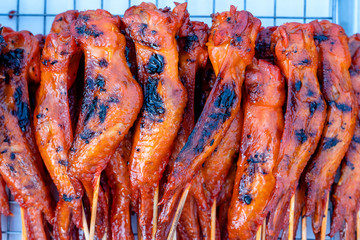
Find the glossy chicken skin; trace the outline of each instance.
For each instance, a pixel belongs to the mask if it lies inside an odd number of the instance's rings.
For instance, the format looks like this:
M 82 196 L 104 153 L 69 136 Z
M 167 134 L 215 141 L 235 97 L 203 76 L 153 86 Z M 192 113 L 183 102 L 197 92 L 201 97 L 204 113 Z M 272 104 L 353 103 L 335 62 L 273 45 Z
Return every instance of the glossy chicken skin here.
M 105 168 L 111 157 L 136 119 L 142 104 L 142 90 L 131 74 L 125 58 L 125 37 L 119 31 L 120 19 L 103 10 L 90 11 L 80 12 L 78 17 L 71 27 L 71 34 L 74 36 L 85 56 L 85 82 L 83 99 L 75 136 L 69 155 L 69 162 L 68 173 L 78 195 L 73 201 L 79 201 L 82 194 L 82 186 L 84 187 L 91 205 L 92 204 L 93 188 L 97 179 Z M 100 189 L 98 204 L 96 229 L 97 235 L 100 239 L 106 228 L 108 208 L 104 193 Z M 75 221 L 80 223 L 81 212 L 78 208 L 75 217 Z
M 314 28 L 314 37 L 317 47 L 319 55 L 319 61 L 318 76 L 323 95 L 328 105 L 326 123 L 324 127 L 319 146 L 315 154 L 309 162 L 305 179 L 307 184 L 306 201 L 306 216 L 312 216 L 313 229 L 315 233 L 319 233 L 321 228 L 322 220 L 325 211 L 328 194 L 335 177 L 336 172 L 347 150 L 352 138 L 354 132 L 357 114 L 357 103 L 353 91 L 349 72 L 349 68 L 351 64 L 351 58 L 348 46 L 348 39 L 342 27 L 325 20 L 320 22 L 316 21 L 310 22 Z
M 44 214 L 49 222 L 52 222 L 53 216 L 53 212 L 51 206 L 51 200 L 49 192 L 43 181 L 43 173 L 42 162 L 39 156 L 33 133 L 30 109 L 28 86 L 28 81 L 33 81 L 37 82 L 40 77 L 40 49 L 38 40 L 28 31 L 15 32 L 8 28 L 4 28 L 1 33 L 6 45 L 6 49 L 3 49 L 0 57 L 0 75 L 6 77 L 0 83 L 1 127 L 1 135 L 2 139 L 0 148 L 2 148 L 0 173 L 16 200 L 24 210 L 24 216 L 27 233 L 29 239 L 46 239 L 46 231 L 44 227 Z
M 264 210 L 269 199 L 271 192 L 275 185 L 275 178 L 273 170 L 277 163 L 281 137 L 284 127 L 284 121 L 282 108 L 285 100 L 285 84 L 278 67 L 264 60 L 258 60 L 254 59 L 253 63 L 247 70 L 244 84 L 246 95 L 244 101 L 244 121 L 239 158 L 237 165 L 237 170 L 231 204 L 229 210 L 229 215 L 228 230 L 230 239 L 253 239 L 259 227 L 268 213 Z
M 179 51 L 179 76 L 187 92 L 188 101 L 184 112 L 184 116 L 178 133 L 173 145 L 171 156 L 165 173 L 166 177 L 173 169 L 176 157 L 182 149 L 195 125 L 195 101 L 195 87 L 196 75 L 200 69 L 204 68 L 207 62 L 208 54 L 206 44 L 208 37 L 208 26 L 201 22 L 190 21 L 189 13 L 186 10 L 184 23 L 181 27 L 178 33 L 178 38 L 177 42 Z M 196 204 L 193 197 L 189 197 L 189 200 L 185 202 L 184 210 L 185 214 L 182 214 L 178 224 L 179 234 L 182 234 L 182 238 L 196 239 L 200 233 L 200 228 L 198 222 L 196 210 Z M 166 237 L 166 233 L 175 213 L 176 208 L 172 205 L 178 202 L 178 194 L 172 195 L 172 200 L 167 203 L 170 206 L 163 206 L 163 209 L 160 214 L 158 222 L 158 236 Z M 191 235 L 186 236 L 187 232 Z M 171 212 L 167 212 L 168 208 Z
M 170 199 L 174 192 L 185 187 L 197 173 L 202 165 L 219 144 L 233 120 L 236 116 L 240 109 L 241 95 L 241 89 L 244 78 L 245 69 L 251 62 L 254 55 L 255 40 L 261 24 L 259 20 L 246 11 L 237 11 L 233 5 L 229 11 L 213 15 L 213 23 L 209 40 L 207 44 L 210 58 L 215 71 L 219 73 L 215 84 L 207 100 L 203 111 L 198 121 L 187 142 L 176 159 L 174 169 L 167 184 L 165 192 L 161 202 L 162 204 Z
M 35 135 L 41 156 L 52 179 L 59 193 L 59 197 L 60 201 L 58 207 L 62 206 L 66 207 L 63 202 L 68 200 L 70 205 L 77 202 L 73 201 L 77 196 L 74 188 L 67 173 L 68 161 L 68 152 L 71 146 L 73 139 L 73 130 L 70 115 L 70 111 L 68 95 L 68 91 L 74 82 L 76 77 L 81 55 L 74 38 L 70 35 L 70 27 L 72 23 L 78 16 L 78 11 L 67 11 L 56 16 L 50 32 L 45 41 L 42 57 L 41 66 L 41 80 L 39 89 L 37 95 L 37 105 L 34 112 Z M 71 209 L 68 209 L 67 217 L 61 217 L 57 213 L 55 221 L 55 236 L 61 239 L 69 239 L 69 228 Z
M 268 27 L 264 28 L 262 27 L 258 35 L 256 40 L 255 51 L 255 57 L 258 59 L 264 59 L 272 63 L 274 63 L 274 54 L 271 48 L 271 36 L 273 32 L 277 29 L 277 26 L 271 26 L 273 27 Z
M 132 134 L 128 133 L 120 144 L 111 158 L 109 163 L 105 170 L 111 192 L 112 200 L 112 204 L 110 208 L 111 239 L 121 239 L 130 240 L 134 239 L 131 227 L 130 210 L 130 178 L 129 174 L 128 165 L 131 149 L 131 135 Z
M 360 206 L 360 191 L 359 187 L 360 181 L 360 116 L 358 112 L 354 136 L 353 137 L 341 167 L 341 176 L 339 182 L 334 185 L 334 189 L 331 197 L 334 207 L 332 218 L 332 220 L 330 236 L 334 236 L 336 232 L 340 231 L 341 239 L 356 239 L 355 234 L 357 214 Z M 349 45 L 352 58 L 352 63 L 350 70 L 352 84 L 357 100 L 358 107 L 360 103 L 360 34 L 354 34 L 349 40 Z
M 178 70 L 178 51 L 175 36 L 183 22 L 186 4 L 181 4 L 172 9 L 158 10 L 154 4 L 143 3 L 138 6 L 131 7 L 125 12 L 124 19 L 128 31 L 135 43 L 139 82 L 143 84 L 144 94 L 144 103 L 142 111 L 134 132 L 133 143 L 130 161 L 130 175 L 133 205 L 138 208 L 139 218 L 139 228 L 143 239 L 150 239 L 152 235 L 153 215 L 154 195 L 169 159 L 172 146 L 182 121 L 187 98 L 186 90 L 180 80 Z
M 279 226 L 283 226 L 283 212 L 287 207 L 291 198 L 294 193 L 301 174 L 311 156 L 314 152 L 319 141 L 325 121 L 326 115 L 326 107 L 325 102 L 321 93 L 317 77 L 318 58 L 315 43 L 313 37 L 313 27 L 309 24 L 289 23 L 278 27 L 272 36 L 272 41 L 275 51 L 276 62 L 286 79 L 288 88 L 285 118 L 285 126 L 281 141 L 279 154 L 278 163 L 274 170 L 274 174 L 276 179 L 276 184 L 271 194 L 271 198 L 266 208 L 267 211 L 271 211 L 267 226 L 267 239 L 272 239 L 277 237 L 279 233 Z

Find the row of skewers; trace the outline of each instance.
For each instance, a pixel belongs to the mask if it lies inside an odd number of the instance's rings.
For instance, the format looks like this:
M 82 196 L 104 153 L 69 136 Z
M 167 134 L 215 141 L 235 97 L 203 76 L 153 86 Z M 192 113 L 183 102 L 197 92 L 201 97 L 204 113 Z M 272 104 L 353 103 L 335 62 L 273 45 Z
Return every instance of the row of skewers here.
M 238 11 L 232 6 L 230 11 L 214 14 L 211 29 L 204 23 L 191 20 L 185 4 L 177 4 L 174 9 L 158 9 L 148 2 L 127 9 L 122 19 L 104 10 L 70 11 L 57 15 L 48 36 L 34 35 L 27 31 L 17 32 L 3 26 L 0 31 L 0 210 L 3 215 L 10 215 L 5 186 L 9 188 L 22 209 L 24 233 L 28 239 L 133 239 L 130 217 L 132 211 L 137 214 L 139 239 L 220 239 L 277 239 L 282 229 L 282 239 L 293 239 L 299 219 L 310 216 L 316 237 L 323 240 L 330 194 L 334 207 L 330 236 L 341 230 L 342 239 L 355 239 L 359 197 L 360 165 L 358 148 L 360 132 L 358 112 L 360 85 L 360 34 L 349 39 L 339 25 L 325 21 L 314 21 L 308 24 L 289 23 L 276 27 L 261 28 L 261 21 L 246 11 Z M 340 181 L 335 182 L 336 170 L 341 166 Z M 56 189 L 49 189 L 52 182 Z

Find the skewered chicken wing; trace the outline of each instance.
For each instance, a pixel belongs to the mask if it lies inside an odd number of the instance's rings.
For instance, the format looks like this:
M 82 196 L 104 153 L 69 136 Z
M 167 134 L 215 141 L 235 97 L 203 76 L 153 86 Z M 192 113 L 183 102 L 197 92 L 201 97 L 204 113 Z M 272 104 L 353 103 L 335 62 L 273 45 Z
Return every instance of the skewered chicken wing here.
M 319 233 L 321 226 L 324 213 L 328 209 L 325 209 L 329 191 L 334 180 L 336 172 L 347 150 L 354 132 L 357 113 L 357 103 L 353 91 L 349 72 L 349 68 L 351 64 L 351 58 L 348 46 L 348 39 L 342 27 L 325 20 L 320 22 L 316 21 L 310 22 L 314 29 L 314 38 L 318 49 L 319 59 L 318 77 L 321 84 L 321 89 L 328 106 L 326 122 L 320 142 L 316 152 L 310 161 L 306 169 L 307 171 L 305 179 L 307 188 L 306 197 L 306 216 L 312 216 L 312 222 L 314 233 Z
M 285 84 L 280 72 L 279 68 L 271 64 L 264 60 L 258 60 L 254 59 L 253 64 L 248 69 L 246 74 L 245 85 L 246 97 L 244 101 L 244 122 L 239 159 L 237 165 L 237 170 L 233 194 L 231 204 L 229 210 L 229 217 L 228 230 L 230 239 L 253 239 L 259 227 L 268 213 L 264 209 L 269 199 L 272 190 L 275 185 L 275 177 L 273 174 L 273 170 L 277 163 L 281 137 L 284 127 L 283 113 L 282 109 L 285 99 Z
M 211 60 L 215 71 L 219 73 L 214 87 L 211 92 L 209 97 L 206 102 L 204 109 L 193 131 L 184 147 L 179 154 L 175 162 L 174 170 L 167 184 L 165 192 L 161 202 L 162 205 L 171 198 L 175 191 L 180 190 L 194 177 L 204 162 L 211 154 L 219 144 L 233 120 L 239 111 L 241 99 L 241 88 L 244 77 L 245 68 L 250 64 L 254 53 L 255 42 L 256 36 L 260 27 L 260 21 L 248 12 L 244 11 L 238 12 L 233 5 L 229 12 L 225 12 L 213 15 L 213 24 L 208 44 L 209 54 Z
M 105 170 L 108 181 L 111 191 L 112 200 L 112 204 L 110 210 L 111 238 L 115 240 L 118 239 L 132 240 L 134 238 L 131 227 L 130 212 L 130 178 L 128 169 L 128 165 L 130 156 L 131 148 L 131 135 L 132 134 L 128 133 L 115 152 L 112 157 L 108 165 Z
M 266 207 L 266 211 L 271 211 L 267 226 L 267 239 L 273 239 L 278 237 L 279 233 L 279 226 L 283 226 L 283 212 L 289 204 L 291 198 L 294 193 L 301 174 L 312 154 L 313 154 L 320 139 L 326 116 L 326 106 L 322 96 L 316 74 L 318 63 L 318 58 L 315 43 L 313 39 L 313 28 L 311 24 L 288 23 L 277 28 L 272 36 L 272 43 L 275 47 L 275 55 L 277 64 L 280 68 L 286 79 L 288 88 L 284 131 L 282 137 L 277 165 L 274 170 L 276 180 L 276 184 L 271 194 L 271 198 Z
M 0 81 L 0 169 L 0 173 L 16 200 L 23 209 L 27 234 L 29 239 L 47 239 L 47 234 L 44 225 L 43 214 L 51 224 L 52 223 L 53 215 L 49 190 L 43 180 L 42 164 L 39 157 L 37 148 L 34 141 L 29 103 L 28 84 L 30 80 L 37 81 L 40 77 L 40 50 L 38 40 L 28 31 L 15 32 L 10 29 L 2 29 L 2 35 L 3 39 L 6 44 L 6 48 L 2 50 L 0 57 L 0 75 L 5 76 L 4 81 Z
M 330 236 L 334 236 L 335 232 L 341 231 L 341 239 L 355 239 L 355 230 L 357 215 L 360 205 L 360 191 L 359 187 L 360 183 L 360 114 L 358 113 L 354 136 L 353 137 L 350 146 L 342 163 L 341 172 L 341 176 L 339 182 L 335 184 L 332 196 L 332 201 L 334 206 L 334 210 L 333 212 Z M 352 63 L 350 70 L 352 84 L 357 100 L 358 107 L 360 103 L 360 34 L 354 34 L 349 41 L 349 45 L 352 58 Z M 360 233 L 356 233 L 358 237 Z
M 70 27 L 72 23 L 78 16 L 78 11 L 72 10 L 56 16 L 50 32 L 46 39 L 42 55 L 41 74 L 41 81 L 37 96 L 37 105 L 34 112 L 35 135 L 41 155 L 49 173 L 59 193 L 59 201 L 58 208 L 67 206 L 64 201 L 69 202 L 69 205 L 79 203 L 71 200 L 76 198 L 77 194 L 67 174 L 68 160 L 68 152 L 71 146 L 73 139 L 73 129 L 70 114 L 68 91 L 75 81 L 81 55 L 74 39 L 70 33 Z M 67 209 L 67 216 L 57 214 L 55 221 L 55 237 L 62 239 L 70 239 L 69 230 L 71 209 Z
M 203 23 L 190 21 L 189 13 L 186 10 L 184 23 L 180 29 L 178 34 L 179 62 L 179 76 L 186 89 L 188 99 L 186 107 L 184 111 L 184 118 L 175 141 L 167 168 L 165 173 L 171 173 L 177 156 L 185 144 L 189 136 L 195 125 L 194 100 L 196 75 L 200 69 L 205 67 L 208 58 L 208 54 L 206 44 L 208 37 L 208 26 Z M 187 238 L 194 239 L 199 238 L 200 230 L 197 217 L 196 208 L 196 204 L 193 197 L 189 197 L 189 201 L 186 202 L 184 208 L 185 213 L 181 215 L 179 226 L 179 232 L 182 238 Z M 173 195 L 173 201 L 168 202 L 169 206 L 163 206 L 158 222 L 158 234 L 161 235 L 168 231 L 167 227 L 169 227 L 176 210 L 175 207 L 170 207 L 173 204 L 177 202 L 177 195 Z M 166 212 L 167 208 L 173 211 L 171 212 Z M 186 236 L 188 232 L 190 235 Z
M 124 20 L 129 32 L 135 43 L 139 82 L 143 84 L 144 94 L 144 105 L 139 119 L 135 129 L 130 164 L 130 175 L 133 205 L 138 209 L 140 231 L 143 239 L 150 239 L 152 235 L 152 222 L 157 220 L 153 218 L 154 194 L 159 185 L 160 180 L 171 153 L 171 148 L 180 126 L 186 103 L 186 91 L 179 78 L 178 71 L 178 51 L 175 36 L 183 22 L 186 4 L 181 4 L 175 7 L 172 12 L 168 9 L 158 10 L 154 4 L 143 3 L 138 6 L 131 7 L 125 12 Z
M 85 58 L 85 82 L 83 99 L 75 136 L 69 155 L 69 164 L 68 173 L 78 195 L 73 201 L 80 201 L 83 185 L 92 206 L 93 188 L 98 178 L 122 140 L 136 119 L 142 104 L 142 95 L 141 88 L 133 78 L 126 61 L 125 54 L 125 38 L 120 32 L 120 17 L 114 17 L 105 10 L 90 11 L 80 12 L 78 17 L 71 27 L 71 32 L 84 52 Z M 107 202 L 104 194 L 100 189 L 97 216 L 97 236 L 101 238 L 107 226 Z M 75 214 L 75 221 L 80 222 L 81 214 Z M 78 208 L 76 213 L 81 212 Z

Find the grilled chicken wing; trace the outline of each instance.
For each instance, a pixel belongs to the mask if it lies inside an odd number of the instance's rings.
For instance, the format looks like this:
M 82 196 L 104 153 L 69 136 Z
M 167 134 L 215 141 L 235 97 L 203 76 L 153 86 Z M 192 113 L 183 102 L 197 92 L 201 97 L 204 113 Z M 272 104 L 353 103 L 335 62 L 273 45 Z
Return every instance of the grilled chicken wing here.
M 78 11 L 67 11 L 56 16 L 50 32 L 45 41 L 42 57 L 41 66 L 41 81 L 37 96 L 37 105 L 34 112 L 35 137 L 42 157 L 48 171 L 59 193 L 60 202 L 57 207 L 63 206 L 66 207 L 62 201 L 68 201 L 70 206 L 77 196 L 74 188 L 67 173 L 68 161 L 68 152 L 71 146 L 73 139 L 73 129 L 70 114 L 68 91 L 75 81 L 81 55 L 74 39 L 70 33 L 70 26 L 78 15 Z M 55 221 L 55 236 L 61 239 L 70 239 L 69 227 L 71 210 L 67 209 L 68 217 L 60 217 L 57 213 Z
M 347 150 L 354 132 L 357 113 L 357 105 L 352 86 L 349 72 L 349 68 L 351 64 L 351 58 L 348 46 L 348 39 L 342 27 L 325 20 L 320 22 L 316 21 L 310 22 L 314 29 L 314 38 L 318 50 L 319 58 L 318 78 L 321 85 L 321 89 L 328 106 L 326 122 L 317 151 L 310 161 L 306 169 L 307 173 L 305 179 L 307 188 L 306 197 L 306 216 L 312 216 L 312 221 L 313 229 L 315 234 L 320 232 L 323 216 L 325 211 L 328 194 L 335 177 L 336 172 Z
M 70 151 L 68 173 L 76 190 L 77 196 L 71 201 L 80 201 L 83 185 L 92 206 L 93 186 L 118 146 L 133 124 L 140 110 L 142 103 L 142 92 L 140 87 L 132 76 L 125 58 L 125 38 L 120 32 L 120 17 L 114 17 L 105 10 L 90 11 L 80 12 L 78 17 L 71 27 L 71 33 L 79 44 L 85 56 L 85 82 L 83 99 L 75 136 Z M 104 193 L 100 190 L 99 197 L 97 219 L 97 235 L 100 239 L 107 227 L 107 203 Z M 74 218 L 77 223 L 81 221 L 78 208 Z
M 131 227 L 130 212 L 130 180 L 128 166 L 130 156 L 131 146 L 131 135 L 132 134 L 128 133 L 115 152 L 111 158 L 110 162 L 105 170 L 108 181 L 110 187 L 112 199 L 112 204 L 110 208 L 110 216 L 111 234 L 111 238 L 115 240 L 118 239 L 123 239 L 130 240 L 134 239 Z
M 341 231 L 341 239 L 355 239 L 355 230 L 357 215 L 360 205 L 360 191 L 359 187 L 360 183 L 360 115 L 358 113 L 354 136 L 353 137 L 349 148 L 343 161 L 341 169 L 341 176 L 339 182 L 335 184 L 332 196 L 332 201 L 334 206 L 334 210 L 333 212 L 330 236 L 334 236 L 335 232 Z M 356 34 L 350 38 L 349 45 L 352 58 L 352 63 L 350 70 L 352 84 L 357 100 L 358 107 L 360 103 L 360 34 Z M 356 233 L 358 237 L 360 233 Z
M 206 44 L 208 37 L 208 26 L 201 22 L 194 22 L 190 21 L 189 13 L 186 10 L 184 23 L 180 29 L 178 34 L 179 62 L 179 76 L 187 92 L 188 99 L 186 107 L 184 111 L 184 117 L 179 130 L 177 137 L 174 142 L 174 144 L 168 165 L 166 170 L 165 175 L 171 173 L 177 156 L 185 144 L 189 136 L 195 125 L 195 100 L 195 87 L 196 75 L 199 70 L 205 67 L 208 58 L 208 54 Z M 184 207 L 184 212 L 181 216 L 178 227 L 182 239 L 198 239 L 200 232 L 197 216 L 195 199 L 190 196 Z M 165 237 L 176 210 L 172 205 L 177 202 L 178 195 L 175 194 L 172 201 L 168 202 L 169 207 L 163 206 L 158 222 L 158 236 L 162 236 Z M 168 212 L 167 210 L 171 210 L 173 212 Z
M 175 7 L 172 12 L 168 9 L 158 10 L 154 4 L 141 3 L 141 5 L 132 7 L 125 12 L 124 21 L 131 36 L 135 43 L 139 82 L 143 84 L 144 94 L 144 105 L 134 133 L 132 150 L 130 160 L 130 175 L 133 205 L 138 208 L 140 233 L 143 239 L 150 239 L 152 235 L 152 230 L 153 214 L 154 195 L 170 156 L 172 146 L 180 126 L 186 103 L 186 91 L 179 78 L 178 69 L 178 52 L 175 36 L 183 21 L 186 4 L 182 4 Z
M 2 29 L 2 35 L 3 39 L 6 44 L 6 49 L 2 49 L 0 57 L 0 74 L 5 77 L 0 83 L 0 164 L 0 173 L 16 200 L 23 209 L 27 234 L 29 239 L 47 239 L 47 234 L 44 225 L 43 214 L 51 224 L 53 216 L 50 193 L 43 180 L 43 171 L 41 159 L 39 157 L 37 148 L 34 141 L 30 109 L 28 89 L 28 83 L 30 80 L 37 81 L 40 77 L 40 50 L 38 40 L 30 33 L 26 31 L 15 32 L 10 29 Z
M 245 85 L 246 96 L 244 102 L 244 122 L 239 159 L 237 163 L 237 171 L 232 199 L 229 211 L 228 230 L 230 239 L 253 239 L 259 227 L 268 213 L 264 209 L 269 199 L 272 190 L 275 185 L 275 178 L 273 170 L 277 163 L 281 137 L 284 127 L 283 113 L 282 109 L 285 99 L 285 84 L 280 72 L 279 68 L 264 60 L 258 60 L 254 59 L 253 64 L 248 69 L 246 74 Z
M 321 93 L 316 73 L 317 73 L 318 59 L 315 43 L 313 37 L 313 28 L 311 24 L 288 23 L 277 28 L 272 36 L 272 42 L 275 46 L 275 53 L 276 61 L 287 81 L 288 91 L 285 118 L 285 126 L 281 142 L 278 160 L 278 164 L 274 170 L 276 181 L 275 187 L 272 192 L 270 200 L 267 205 L 266 210 L 271 211 L 267 227 L 267 239 L 273 239 L 277 237 L 279 233 L 279 226 L 283 226 L 283 212 L 289 204 L 291 197 L 294 193 L 301 174 L 311 156 L 314 152 L 319 141 L 325 121 L 326 115 L 326 105 Z
M 277 29 L 277 26 L 274 26 L 270 27 L 262 28 L 259 33 L 256 40 L 255 51 L 255 57 L 258 59 L 264 59 L 272 63 L 274 63 L 274 54 L 271 48 L 271 36 L 273 32 Z
M 184 188 L 186 183 L 189 183 L 199 170 L 201 166 L 219 144 L 233 120 L 236 116 L 240 109 L 241 95 L 241 88 L 244 77 L 245 69 L 251 62 L 254 53 L 255 41 L 260 25 L 260 21 L 248 12 L 244 11 L 236 11 L 236 7 L 232 6 L 229 12 L 225 12 L 213 15 L 213 24 L 208 44 L 209 53 L 215 72 L 218 72 L 216 83 L 207 100 L 203 111 L 196 125 L 184 147 L 179 154 L 175 162 L 174 169 L 167 184 L 165 192 L 161 202 L 162 204 L 169 200 L 175 191 Z

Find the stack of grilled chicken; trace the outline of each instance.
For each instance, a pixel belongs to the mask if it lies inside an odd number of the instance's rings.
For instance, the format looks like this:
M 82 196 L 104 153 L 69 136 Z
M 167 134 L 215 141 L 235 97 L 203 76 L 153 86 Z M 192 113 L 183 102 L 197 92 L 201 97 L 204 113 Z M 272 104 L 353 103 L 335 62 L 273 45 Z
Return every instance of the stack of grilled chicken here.
M 154 4 L 144 3 L 127 9 L 122 19 L 104 10 L 70 11 L 57 15 L 48 36 L 34 35 L 27 31 L 14 31 L 6 26 L 0 29 L 0 213 L 10 216 L 6 185 L 22 209 L 27 239 L 84 239 L 87 223 L 95 212 L 95 234 L 98 239 L 134 239 L 130 218 L 132 213 L 137 213 L 139 239 L 167 239 L 175 225 L 178 239 L 254 239 L 261 225 L 267 239 L 288 238 L 289 215 L 294 215 L 294 232 L 300 217 L 311 217 L 314 234 L 319 238 L 329 199 L 334 205 L 330 236 L 340 231 L 342 239 L 355 239 L 360 196 L 360 125 L 358 111 L 360 100 L 360 34 L 348 38 L 341 26 L 325 20 L 306 24 L 287 23 L 278 27 L 263 28 L 260 21 L 250 13 L 231 6 L 230 11 L 214 14 L 211 29 L 203 22 L 191 21 L 184 2 L 173 8 L 157 9 Z M 334 181 L 338 167 L 341 171 L 339 179 Z M 293 212 L 289 211 L 290 202 L 294 203 Z

